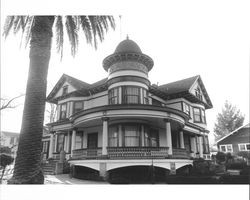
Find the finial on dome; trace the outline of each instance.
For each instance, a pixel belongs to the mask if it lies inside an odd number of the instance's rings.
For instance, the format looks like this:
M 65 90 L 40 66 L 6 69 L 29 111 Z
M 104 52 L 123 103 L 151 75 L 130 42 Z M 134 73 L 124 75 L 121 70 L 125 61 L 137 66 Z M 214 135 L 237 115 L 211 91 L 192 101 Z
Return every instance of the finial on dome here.
M 126 39 L 129 40 L 129 38 L 128 33 Z

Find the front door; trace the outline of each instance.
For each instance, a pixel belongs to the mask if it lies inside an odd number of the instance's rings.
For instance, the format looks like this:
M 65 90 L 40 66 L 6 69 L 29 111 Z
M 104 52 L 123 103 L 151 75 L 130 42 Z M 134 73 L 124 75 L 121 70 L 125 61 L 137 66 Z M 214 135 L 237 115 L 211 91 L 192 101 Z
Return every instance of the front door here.
M 87 145 L 88 150 L 89 149 L 93 149 L 98 147 L 98 133 L 90 133 L 88 134 Z

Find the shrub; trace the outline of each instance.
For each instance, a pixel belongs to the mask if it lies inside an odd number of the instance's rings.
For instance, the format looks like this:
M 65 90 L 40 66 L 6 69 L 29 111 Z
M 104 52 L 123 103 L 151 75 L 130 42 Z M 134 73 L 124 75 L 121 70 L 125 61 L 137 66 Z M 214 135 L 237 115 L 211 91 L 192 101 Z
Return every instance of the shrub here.
M 203 159 L 199 158 L 200 159 L 195 159 L 193 163 L 193 167 L 191 171 L 191 174 L 196 175 L 213 175 L 214 173 L 214 168 L 212 167 L 213 165 L 211 161 L 207 161 Z
M 0 180 L 1 181 L 2 181 L 2 177 L 3 178 L 6 167 L 11 164 L 14 160 L 14 158 L 6 154 L 0 154 L 0 165 L 2 169 L 3 167 L 2 174 Z
M 218 152 L 215 157 L 216 157 L 217 162 L 220 163 L 227 161 L 226 160 L 226 154 L 222 152 Z

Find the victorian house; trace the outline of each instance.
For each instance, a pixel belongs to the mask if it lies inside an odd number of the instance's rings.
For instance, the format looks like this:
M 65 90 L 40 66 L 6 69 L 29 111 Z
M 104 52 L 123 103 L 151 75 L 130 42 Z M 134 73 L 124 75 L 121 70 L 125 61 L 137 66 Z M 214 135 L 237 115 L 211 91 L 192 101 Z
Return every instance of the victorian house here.
M 117 46 L 114 53 L 106 57 L 103 61 L 103 67 L 108 76 L 92 85 L 64 74 L 60 79 L 47 97 L 47 101 L 57 105 L 57 121 L 48 124 L 50 132 L 48 141 L 48 158 L 58 159 L 62 150 L 66 151 L 66 158 L 76 174 L 95 172 L 101 177 L 105 177 L 114 170 L 140 166 L 154 166 L 168 171 L 173 172 L 183 167 L 192 165 L 194 158 L 200 158 L 209 159 L 209 146 L 205 110 L 213 107 L 201 78 L 199 75 L 159 86 L 152 84 L 148 78 L 148 74 L 154 65 L 152 58 L 142 52 L 139 46 L 132 40 L 126 39 Z

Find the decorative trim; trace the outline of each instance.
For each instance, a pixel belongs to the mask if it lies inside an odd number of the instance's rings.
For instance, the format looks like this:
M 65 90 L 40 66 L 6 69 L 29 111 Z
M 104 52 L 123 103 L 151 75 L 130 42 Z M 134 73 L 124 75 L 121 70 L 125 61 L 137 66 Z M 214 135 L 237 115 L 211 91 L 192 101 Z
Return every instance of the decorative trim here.
M 123 76 L 119 77 L 116 77 L 109 80 L 108 81 L 108 86 L 109 86 L 115 83 L 120 82 L 126 82 L 130 81 L 143 83 L 147 85 L 148 86 L 150 85 L 150 81 L 147 79 L 141 77 L 133 76 Z

